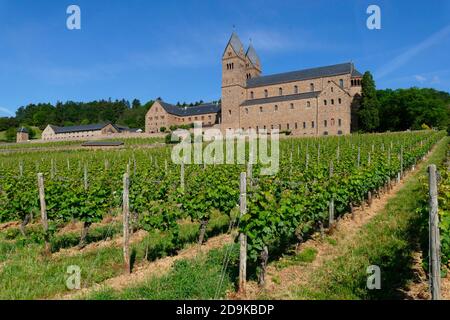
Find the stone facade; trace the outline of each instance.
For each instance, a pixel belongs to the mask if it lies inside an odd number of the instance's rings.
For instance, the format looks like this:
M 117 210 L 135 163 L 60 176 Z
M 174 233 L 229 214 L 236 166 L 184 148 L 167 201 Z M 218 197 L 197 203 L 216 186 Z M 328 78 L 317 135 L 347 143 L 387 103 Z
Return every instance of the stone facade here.
M 201 122 L 203 127 L 210 127 L 219 122 L 219 115 L 220 105 L 216 104 L 208 104 L 191 107 L 183 107 L 169 104 L 157 99 L 146 115 L 146 124 L 145 133 L 157 133 L 163 130 L 169 130 L 171 126 L 177 126 L 190 125 L 196 122 Z
M 294 135 L 305 135 L 309 136 L 349 134 L 351 130 L 352 114 L 358 106 L 355 102 L 361 93 L 361 82 L 362 74 L 355 69 L 352 63 L 303 70 L 295 72 L 265 76 L 261 76 L 261 65 L 255 50 L 250 46 L 245 55 L 242 44 L 236 34 L 232 34 L 222 58 L 222 131 L 229 129 L 245 129 L 267 130 L 278 129 L 282 131 L 289 131 Z

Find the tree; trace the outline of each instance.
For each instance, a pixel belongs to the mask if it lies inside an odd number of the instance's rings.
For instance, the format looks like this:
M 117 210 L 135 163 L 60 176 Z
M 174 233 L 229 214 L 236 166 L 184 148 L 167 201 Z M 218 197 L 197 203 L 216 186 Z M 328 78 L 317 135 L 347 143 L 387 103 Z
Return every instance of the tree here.
M 16 138 L 16 133 L 17 129 L 14 127 L 10 127 L 5 133 L 5 137 L 6 141 L 11 142 L 15 142 Z
M 137 109 L 141 107 L 141 103 L 140 100 L 136 99 L 135 98 L 132 102 L 132 109 Z
M 364 73 L 362 80 L 362 88 L 361 105 L 358 112 L 359 122 L 360 129 L 367 132 L 372 132 L 379 128 L 380 123 L 379 112 L 380 105 L 377 97 L 377 93 L 374 80 L 370 72 L 368 71 Z

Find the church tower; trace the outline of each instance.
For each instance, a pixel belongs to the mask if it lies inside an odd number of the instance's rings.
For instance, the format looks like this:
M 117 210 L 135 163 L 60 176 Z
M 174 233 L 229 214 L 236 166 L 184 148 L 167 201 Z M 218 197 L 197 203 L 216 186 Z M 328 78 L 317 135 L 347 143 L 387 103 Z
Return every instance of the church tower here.
M 225 130 L 229 128 L 236 129 L 240 127 L 240 105 L 245 99 L 245 91 L 247 76 L 250 71 L 247 70 L 247 63 L 248 59 L 244 51 L 243 45 L 238 36 L 233 32 L 226 46 L 222 59 L 222 98 L 221 102 L 222 122 L 222 130 Z
M 256 51 L 252 45 L 250 45 L 246 53 L 246 78 L 248 79 L 258 77 L 261 75 L 261 67 L 260 60 L 256 52 Z

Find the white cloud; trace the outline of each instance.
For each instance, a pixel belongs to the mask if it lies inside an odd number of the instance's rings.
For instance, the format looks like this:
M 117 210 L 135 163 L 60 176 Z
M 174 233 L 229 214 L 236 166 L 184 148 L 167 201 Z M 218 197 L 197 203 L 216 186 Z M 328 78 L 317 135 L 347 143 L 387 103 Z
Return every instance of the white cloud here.
M 434 75 L 431 81 L 431 84 L 437 84 L 441 83 L 441 80 L 439 76 L 435 75 L 435 77 Z
M 427 79 L 427 78 L 421 75 L 415 75 L 414 77 L 418 82 L 422 83 L 426 81 Z
M 10 116 L 14 116 L 14 113 L 8 109 L 1 107 L 0 108 L 0 117 L 2 114 Z
M 437 44 L 441 42 L 447 38 L 450 34 L 450 25 L 448 25 L 433 34 L 423 41 L 403 53 L 399 55 L 379 69 L 376 73 L 376 78 L 382 78 L 386 76 L 409 62 L 413 58 L 420 53 Z

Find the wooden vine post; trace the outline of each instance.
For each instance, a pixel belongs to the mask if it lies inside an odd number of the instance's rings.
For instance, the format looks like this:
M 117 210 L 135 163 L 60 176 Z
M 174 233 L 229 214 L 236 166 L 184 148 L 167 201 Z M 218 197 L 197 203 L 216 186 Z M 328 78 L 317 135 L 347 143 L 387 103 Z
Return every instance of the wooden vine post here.
M 184 161 L 181 162 L 180 179 L 180 187 L 183 194 L 185 190 L 185 170 Z
M 239 275 L 239 293 L 245 293 L 246 280 L 247 258 L 247 237 L 244 233 L 240 233 L 239 237 L 240 247 L 240 252 Z M 246 190 L 247 178 L 245 172 L 242 172 L 240 176 L 240 217 L 246 214 L 247 207 Z
M 126 273 L 131 273 L 130 255 L 129 244 L 129 236 L 130 232 L 129 223 L 129 187 L 130 181 L 128 172 L 123 175 L 123 246 L 124 268 Z
M 48 221 L 47 214 L 45 197 L 44 182 L 43 174 L 39 172 L 37 176 L 38 178 L 39 199 L 40 201 L 41 221 L 43 228 L 44 232 L 45 244 L 45 249 L 46 253 L 50 253 L 51 252 L 50 247 L 50 245 L 48 237 Z
M 430 272 L 429 270 L 430 286 L 432 300 L 441 300 L 441 292 L 440 251 L 439 219 L 438 212 L 438 199 L 437 180 L 436 165 L 433 164 L 428 167 L 429 183 L 429 258 Z

